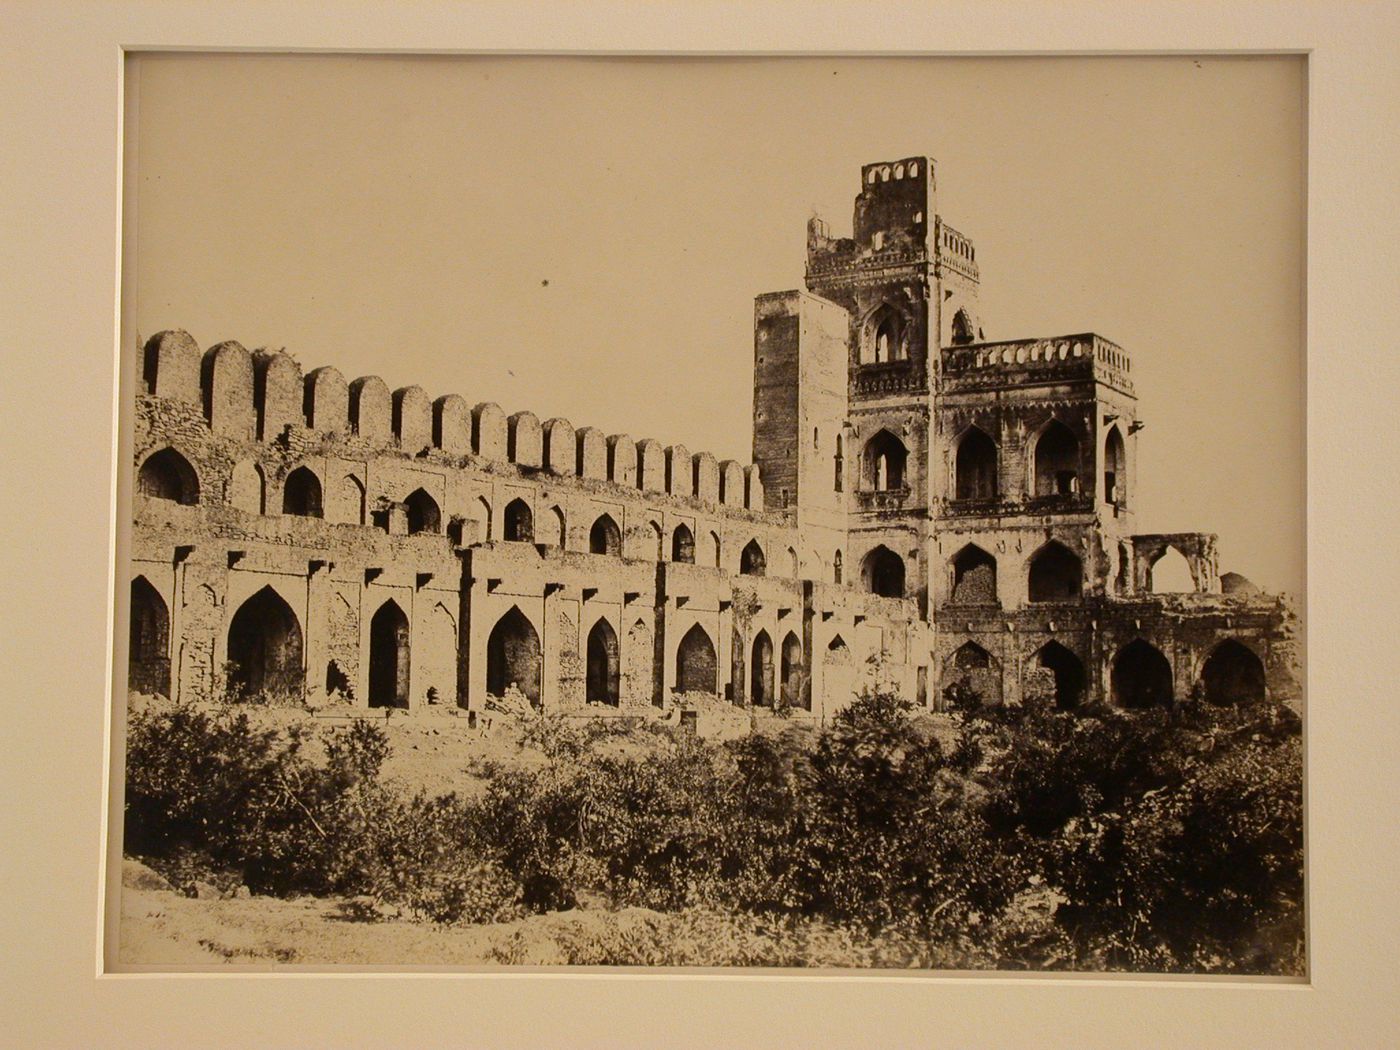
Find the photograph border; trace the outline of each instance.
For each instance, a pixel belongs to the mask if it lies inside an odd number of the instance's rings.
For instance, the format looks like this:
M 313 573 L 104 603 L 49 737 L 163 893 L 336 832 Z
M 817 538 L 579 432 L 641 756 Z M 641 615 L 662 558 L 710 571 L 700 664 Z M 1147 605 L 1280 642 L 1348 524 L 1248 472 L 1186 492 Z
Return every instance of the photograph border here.
M 1384 693 L 1394 664 L 1361 659 L 1366 650 L 1390 653 L 1354 595 L 1387 593 L 1385 572 L 1361 560 L 1366 533 L 1393 504 L 1358 463 L 1318 470 L 1319 451 L 1339 452 L 1349 416 L 1394 421 L 1378 402 L 1397 374 L 1380 336 L 1394 316 L 1395 263 L 1377 254 L 1394 142 L 1380 134 L 1395 106 L 1395 79 L 1384 44 L 1398 23 L 1393 11 L 1336 20 L 1306 6 L 1247 5 L 1212 19 L 1201 9 L 1153 5 L 1129 16 L 1089 6 L 1047 18 L 1043 4 L 986 12 L 966 4 L 904 14 L 922 25 L 893 32 L 849 4 L 825 9 L 774 4 L 744 11 L 694 5 L 681 12 L 543 4 L 511 12 L 427 6 L 397 12 L 319 1 L 263 17 L 226 5 L 120 4 L 108 10 L 70 2 L 4 10 L 19 52 L 4 81 L 19 148 L 6 175 L 17 243 L 4 313 L 15 320 L 13 410 L 18 417 L 15 478 L 44 478 L 43 512 L 8 521 L 14 608 L 64 610 L 15 623 L 12 699 L 32 698 L 53 714 L 16 719 L 7 784 L 21 811 L 5 813 L 10 842 L 25 841 L 24 874 L 6 908 L 13 1001 L 27 1004 L 15 1038 L 28 1045 L 92 1042 L 177 1046 L 193 1032 L 209 1045 L 460 1043 L 463 1031 L 498 1045 L 577 1045 L 906 1042 L 1097 1045 L 1132 1032 L 1136 1043 L 1235 1042 L 1378 1041 L 1395 1028 L 1395 1007 L 1381 957 L 1393 943 L 1396 921 L 1383 899 L 1396 856 L 1386 808 L 1352 804 L 1360 791 L 1384 784 L 1397 722 L 1393 707 L 1346 698 Z M 116 424 L 117 275 L 120 271 L 120 89 L 124 50 L 317 50 L 650 53 L 891 53 L 892 45 L 933 54 L 1308 51 L 1310 93 L 1308 342 L 1327 356 L 1308 355 L 1309 696 L 1322 698 L 1322 717 L 1309 719 L 1310 986 L 1158 978 L 720 974 L 456 974 L 102 975 L 98 879 L 109 727 L 95 717 L 110 698 Z M 376 980 L 352 998 L 343 980 Z M 101 675 L 89 657 L 94 645 L 108 655 Z

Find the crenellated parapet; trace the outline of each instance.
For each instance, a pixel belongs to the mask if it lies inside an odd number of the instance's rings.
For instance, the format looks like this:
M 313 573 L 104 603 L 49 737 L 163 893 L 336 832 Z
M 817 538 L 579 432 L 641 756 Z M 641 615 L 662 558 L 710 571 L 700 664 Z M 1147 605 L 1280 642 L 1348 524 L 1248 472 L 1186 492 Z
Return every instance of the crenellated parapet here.
M 307 445 L 312 437 L 345 440 L 367 449 L 416 457 L 468 457 L 562 478 L 576 477 L 693 501 L 711 508 L 763 513 L 763 494 L 756 467 L 675 444 L 667 447 L 650 438 L 636 440 L 625 434 L 606 435 L 592 427 L 575 428 L 568 419 L 552 418 L 543 423 L 529 410 L 508 415 L 490 400 L 472 406 L 457 393 L 432 398 L 417 384 L 391 391 L 377 375 L 348 380 L 335 367 L 323 366 L 303 374 L 301 366 L 284 351 L 250 351 L 234 341 L 220 343 L 203 353 L 188 332 L 169 329 L 150 338 L 142 351 L 140 393 L 185 405 L 202 416 L 211 433 L 237 441 Z

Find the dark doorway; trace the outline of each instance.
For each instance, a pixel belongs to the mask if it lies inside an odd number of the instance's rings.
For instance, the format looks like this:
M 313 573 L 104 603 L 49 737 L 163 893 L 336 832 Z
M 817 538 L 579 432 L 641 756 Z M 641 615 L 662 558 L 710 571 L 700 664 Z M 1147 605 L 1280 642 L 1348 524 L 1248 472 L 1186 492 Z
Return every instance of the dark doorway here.
M 316 474 L 306 467 L 299 467 L 288 475 L 284 483 L 283 500 L 283 514 L 318 518 L 323 516 L 323 507 L 322 486 Z
M 199 488 L 197 476 L 188 461 L 172 448 L 164 448 L 146 459 L 138 472 L 137 487 L 139 492 L 148 497 L 167 500 L 187 505 L 198 504 Z
M 905 567 L 902 558 L 881 544 L 866 556 L 864 563 L 864 573 L 866 588 L 870 593 L 886 597 L 903 597 L 905 592 Z
M 590 530 L 590 553 L 611 556 L 619 556 L 621 552 L 621 539 L 619 529 L 609 514 L 602 514 L 593 524 Z
M 144 576 L 139 576 L 132 581 L 130 591 L 130 618 L 128 686 L 130 690 L 153 695 L 169 695 L 170 685 L 169 635 L 169 613 L 165 601 Z
M 952 560 L 954 579 L 951 601 L 957 604 L 994 606 L 998 604 L 996 571 L 996 562 L 993 556 L 976 545 L 970 544 L 957 553 Z
M 790 632 L 784 639 L 781 652 L 781 681 L 782 699 L 790 707 L 803 707 L 802 684 L 803 673 L 802 646 L 795 634 Z
M 1265 676 L 1263 664 L 1258 656 L 1246 646 L 1236 640 L 1225 640 L 1215 648 L 1205 662 L 1201 676 L 1206 698 L 1211 703 L 1223 705 L 1258 702 L 1265 699 Z
M 600 619 L 590 631 L 587 643 L 586 700 L 618 707 L 620 674 L 618 641 L 615 631 L 606 620 Z
M 695 543 L 693 535 L 688 527 L 682 523 L 674 530 L 672 540 L 672 561 L 676 562 L 693 564 L 695 560 Z
M 908 450 L 901 441 L 887 430 L 881 430 L 866 444 L 863 455 L 867 488 L 874 491 L 898 491 L 904 488 L 904 476 Z
M 766 560 L 763 550 L 756 540 L 749 542 L 741 552 L 740 573 L 744 575 L 764 576 L 766 572 Z
M 378 708 L 409 708 L 410 656 L 410 632 L 407 617 L 394 600 L 384 602 L 371 621 L 369 681 L 369 705 Z
M 1078 438 L 1065 424 L 1055 419 L 1044 429 L 1036 442 L 1034 456 L 1034 494 L 1038 496 L 1073 495 L 1079 492 L 1080 451 Z
M 437 533 L 442 532 L 440 508 L 434 498 L 423 489 L 415 489 L 405 500 L 408 533 L 413 534 L 422 532 Z
M 773 659 L 773 648 L 771 640 L 765 631 L 760 631 L 753 642 L 750 666 L 750 702 L 756 706 L 772 706 Z
M 1041 548 L 1033 557 L 1030 564 L 1028 583 L 1028 594 L 1030 602 L 1060 602 L 1077 600 L 1081 596 L 1082 586 L 1082 565 L 1080 559 L 1067 548 L 1055 541 L 1051 541 Z
M 504 539 L 508 541 L 532 543 L 534 539 L 533 516 L 532 510 L 523 500 L 517 499 L 508 504 L 504 513 Z
M 240 696 L 300 696 L 303 691 L 303 637 L 296 615 L 276 591 L 268 585 L 244 602 L 231 621 L 228 637 L 228 683 L 231 693 Z
M 712 694 L 717 693 L 717 660 L 713 644 L 702 627 L 697 624 L 690 628 L 679 644 L 677 655 L 676 689 L 681 692 L 698 692 Z
M 512 685 L 522 692 L 533 707 L 539 707 L 541 694 L 541 648 L 538 635 L 533 626 L 517 607 L 513 607 L 496 624 L 488 638 L 487 653 L 487 692 L 495 696 L 503 696 Z
M 1166 658 L 1157 648 L 1139 638 L 1123 648 L 1114 661 L 1111 676 L 1111 689 L 1114 703 L 1123 708 L 1140 709 L 1170 705 L 1173 699 L 1172 669 Z
M 982 500 L 994 498 L 997 494 L 997 450 L 994 442 L 984 431 L 974 426 L 967 431 L 958 446 L 955 463 L 955 498 L 961 500 Z
M 1082 700 L 1086 678 L 1083 664 L 1075 654 L 1057 642 L 1049 642 L 1039 650 L 1035 660 L 1038 666 L 1049 670 L 1053 674 L 1055 686 L 1055 700 L 1057 708 L 1065 710 L 1077 707 Z

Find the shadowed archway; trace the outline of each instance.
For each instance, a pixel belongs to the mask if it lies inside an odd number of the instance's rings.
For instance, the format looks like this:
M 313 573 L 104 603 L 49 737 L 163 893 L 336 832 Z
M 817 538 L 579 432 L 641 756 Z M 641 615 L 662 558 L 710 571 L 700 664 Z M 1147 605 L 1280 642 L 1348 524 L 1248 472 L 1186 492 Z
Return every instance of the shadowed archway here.
M 377 708 L 408 708 L 410 675 L 410 631 L 407 617 L 397 603 L 391 599 L 382 605 L 371 620 L 369 674 L 369 706 Z

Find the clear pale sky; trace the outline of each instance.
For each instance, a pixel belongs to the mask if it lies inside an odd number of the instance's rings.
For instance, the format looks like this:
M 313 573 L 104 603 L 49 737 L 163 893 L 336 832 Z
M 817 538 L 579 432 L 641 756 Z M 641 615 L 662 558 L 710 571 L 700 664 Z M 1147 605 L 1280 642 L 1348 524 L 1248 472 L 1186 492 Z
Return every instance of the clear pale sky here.
M 847 236 L 862 163 L 921 154 L 936 158 L 940 214 L 976 243 L 988 340 L 1097 331 L 1129 350 L 1143 419 L 1135 494 L 1139 532 L 1216 531 L 1223 571 L 1240 571 L 1266 588 L 1301 592 L 1303 575 L 1303 301 L 1305 88 L 1302 58 L 716 59 L 166 55 L 134 59 L 129 82 L 127 260 L 123 302 L 125 345 L 165 328 L 186 327 L 204 348 L 223 340 L 288 349 L 307 369 L 320 365 L 502 406 L 750 461 L 753 296 L 802 285 L 806 221 L 814 210 Z

